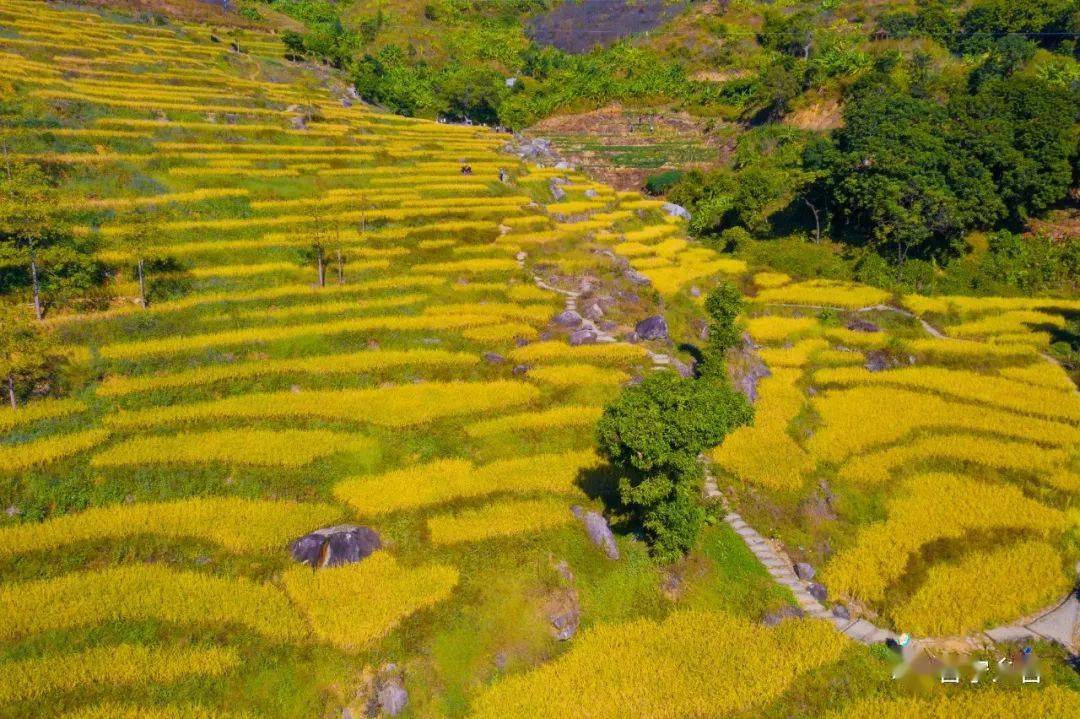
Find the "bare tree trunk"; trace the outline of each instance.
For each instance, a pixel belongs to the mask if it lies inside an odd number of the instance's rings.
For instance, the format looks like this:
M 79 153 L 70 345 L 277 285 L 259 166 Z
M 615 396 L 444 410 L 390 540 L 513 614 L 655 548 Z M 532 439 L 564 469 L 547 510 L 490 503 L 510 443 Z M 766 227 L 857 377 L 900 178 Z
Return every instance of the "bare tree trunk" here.
M 140 302 L 145 309 L 147 307 L 147 303 L 144 266 L 144 259 L 140 257 L 137 263 L 138 280 L 139 284 Z
M 36 316 L 39 321 L 43 320 L 43 310 L 40 293 L 40 283 L 38 274 L 38 270 L 36 258 L 32 256 L 30 264 L 32 284 L 32 288 L 33 304 Z
M 819 211 L 814 204 L 804 197 L 803 200 L 811 211 L 815 220 L 815 242 L 820 245 L 821 239 L 821 227 Z
M 14 411 L 18 406 L 15 392 L 14 379 L 14 375 L 9 374 L 7 378 L 7 383 L 8 395 L 11 407 Z
M 344 275 L 344 257 L 340 248 L 336 250 L 336 257 L 338 281 L 339 286 L 345 284 Z
M 318 283 L 320 287 L 325 287 L 325 271 L 324 254 L 323 250 L 320 246 L 316 251 L 317 265 Z

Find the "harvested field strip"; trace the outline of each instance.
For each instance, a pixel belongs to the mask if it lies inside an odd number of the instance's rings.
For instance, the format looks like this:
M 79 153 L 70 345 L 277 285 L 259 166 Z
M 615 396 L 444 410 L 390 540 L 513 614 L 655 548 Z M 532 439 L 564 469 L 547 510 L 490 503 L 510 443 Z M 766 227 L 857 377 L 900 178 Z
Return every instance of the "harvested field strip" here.
M 772 375 L 761 380 L 758 390 L 759 398 L 755 406 L 754 425 L 737 428 L 712 453 L 713 460 L 725 470 L 752 484 L 781 491 L 794 492 L 802 486 L 804 472 L 812 468 L 813 460 L 788 433 L 788 427 L 806 403 L 807 397 L 797 385 L 801 375 L 801 371 L 789 369 L 775 369 Z
M 532 534 L 572 522 L 574 518 L 566 502 L 556 499 L 511 501 L 487 505 L 483 507 L 430 518 L 427 523 L 430 539 L 433 544 L 440 545 L 479 541 L 522 534 Z
M 468 436 L 475 438 L 481 438 L 505 432 L 548 432 L 562 430 L 589 428 L 594 426 L 602 414 L 602 408 L 586 406 L 563 406 L 537 412 L 529 412 L 473 423 L 465 426 L 465 431 Z
M 227 647 L 190 647 L 180 646 L 161 648 L 132 644 L 110 645 L 70 653 L 51 653 L 37 657 L 0 663 L 0 702 L 7 703 L 37 699 L 48 694 L 95 686 L 135 686 L 148 683 L 161 684 L 180 680 L 190 676 L 219 676 L 240 665 L 241 659 L 235 650 Z
M 349 652 L 359 651 L 386 635 L 402 621 L 416 612 L 446 599 L 458 583 L 458 570 L 450 565 L 431 564 L 414 567 L 403 567 L 386 551 L 378 551 L 359 563 L 325 569 L 315 572 L 303 566 L 287 571 L 282 578 L 287 593 L 306 615 L 317 637 Z
M 137 565 L 66 574 L 61 577 L 0 585 L 0 638 L 11 640 L 53 630 L 93 626 L 108 621 L 145 621 L 150 619 L 179 624 L 222 625 L 239 624 L 270 639 L 289 642 L 302 641 L 308 632 L 280 590 L 242 578 L 223 578 L 201 573 L 171 570 L 159 565 Z
M 281 392 L 244 395 L 220 400 L 123 412 L 107 416 L 104 421 L 110 426 L 130 428 L 228 418 L 292 418 L 307 417 L 369 423 L 389 427 L 405 427 L 421 424 L 438 419 L 520 406 L 534 401 L 540 396 L 537 388 L 521 382 L 492 381 L 488 382 L 432 382 L 355 390 Z
M 681 719 L 685 717 L 758 716 L 808 672 L 839 660 L 851 644 L 827 622 L 813 619 L 783 622 L 773 629 L 724 612 L 674 611 L 662 620 L 639 618 L 628 622 L 600 623 L 577 636 L 570 650 L 538 668 L 496 679 L 474 702 L 474 719 L 503 719 L 507 717 L 529 717 L 533 719 L 563 719 L 582 715 L 582 697 L 588 697 L 589 719 L 621 719 L 628 716 L 626 707 L 634 707 L 633 715 L 655 719 Z
M 90 464 L 95 467 L 146 466 L 158 464 L 177 464 L 198 465 L 212 463 L 221 463 L 236 466 L 285 467 L 301 467 L 321 458 L 340 452 L 373 454 L 377 448 L 376 443 L 363 437 L 320 430 L 232 430 L 223 429 L 210 432 L 184 433 L 168 436 L 138 437 L 121 442 L 95 455 Z
M 934 460 L 972 463 L 1005 471 L 1047 474 L 1056 467 L 1063 465 L 1068 461 L 1069 453 L 1062 449 L 1049 449 L 1025 442 L 1015 442 L 970 435 L 946 434 L 921 438 L 877 452 L 856 456 L 841 467 L 840 475 L 860 484 L 883 484 L 889 481 L 890 473 L 911 463 Z
M 839 595 L 862 601 L 880 602 L 889 586 L 904 576 L 910 559 L 929 543 L 945 539 L 959 539 L 969 532 L 1016 530 L 1041 538 L 1049 538 L 1067 530 L 1070 519 L 1063 513 L 1027 498 L 1015 487 L 1004 485 L 989 485 L 977 480 L 950 474 L 924 474 L 904 481 L 900 493 L 887 503 L 887 520 L 862 529 L 851 546 L 836 552 L 824 567 L 821 581 Z
M 443 460 L 393 471 L 385 474 L 352 478 L 337 484 L 334 489 L 335 497 L 363 515 L 374 515 L 418 508 L 464 498 L 474 498 L 496 493 L 573 493 L 576 489 L 575 481 L 583 471 L 596 467 L 600 462 L 593 451 L 529 456 L 492 462 L 478 467 L 466 460 L 453 459 Z
M 890 609 L 889 613 L 893 623 L 925 636 L 955 636 L 964 635 L 1025 615 L 1054 603 L 1072 588 L 1072 580 L 1063 570 L 1062 558 L 1055 548 L 1043 542 L 1027 541 L 990 552 L 973 554 L 955 565 L 935 565 L 929 569 L 926 580 L 904 604 Z
M 103 442 L 109 436 L 106 430 L 92 429 L 74 433 L 57 435 L 18 444 L 0 445 L 0 474 L 27 470 L 67 458 L 90 449 Z
M 81 401 L 73 399 L 46 399 L 31 402 L 14 409 L 7 407 L 0 408 L 0 431 L 7 432 L 15 428 L 41 420 L 66 416 L 81 412 L 86 409 L 86 405 Z
M 823 426 L 808 441 L 808 447 L 814 456 L 829 461 L 838 462 L 876 447 L 897 442 L 915 430 L 948 429 L 990 433 L 1001 436 L 1027 440 L 1050 446 L 1067 447 L 1080 442 L 1080 431 L 1074 426 L 948 400 L 929 394 L 891 387 L 860 387 L 851 389 L 831 391 L 811 399 L 811 404 L 822 419 Z
M 237 553 L 277 548 L 307 531 L 312 527 L 330 523 L 341 515 L 340 509 L 331 505 L 234 498 L 207 497 L 159 503 L 121 504 L 89 509 L 78 513 L 59 516 L 42 522 L 31 522 L 0 528 L 0 556 L 7 557 L 22 553 L 53 550 L 78 543 L 150 535 L 172 538 L 192 538 L 210 542 Z
M 100 348 L 101 357 L 107 359 L 132 359 L 246 344 L 260 344 L 307 336 L 325 336 L 355 332 L 386 331 L 433 331 L 458 329 L 496 323 L 499 317 L 491 315 L 426 315 L 422 316 L 387 316 L 365 317 L 294 326 L 238 329 L 214 333 L 111 344 Z
M 224 365 L 213 365 L 159 375 L 116 375 L 108 377 L 97 389 L 97 395 L 117 396 L 139 392 L 185 388 L 229 380 L 286 375 L 336 375 L 357 372 L 372 372 L 403 367 L 462 367 L 480 364 L 480 357 L 469 353 L 419 349 L 421 350 L 374 350 L 353 353 L 289 358 L 289 360 L 264 360 Z
M 1008 379 L 974 372 L 922 366 L 893 369 L 880 372 L 871 372 L 862 368 L 837 368 L 818 370 L 814 375 L 814 381 L 818 384 L 849 387 L 856 386 L 884 386 L 929 391 L 965 401 L 982 403 L 1029 415 L 1041 416 L 1073 422 L 1080 421 L 1080 395 L 1047 388 L 1038 388 Z

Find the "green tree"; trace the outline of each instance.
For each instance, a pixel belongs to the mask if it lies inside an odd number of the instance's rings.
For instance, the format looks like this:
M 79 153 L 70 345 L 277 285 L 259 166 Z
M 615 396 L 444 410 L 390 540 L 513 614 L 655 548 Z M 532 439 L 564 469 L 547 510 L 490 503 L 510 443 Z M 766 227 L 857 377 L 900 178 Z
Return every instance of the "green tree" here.
M 726 381 L 725 366 L 725 357 L 728 350 L 740 344 L 742 331 L 739 323 L 739 317 L 743 308 L 742 295 L 738 288 L 730 282 L 724 282 L 713 289 L 706 297 L 705 308 L 710 320 L 702 376 Z
M 0 159 L 0 294 L 15 292 L 29 295 L 36 316 L 41 320 L 51 306 L 86 296 L 106 280 L 105 267 L 96 260 L 89 240 L 76 238 L 69 232 L 59 193 L 38 165 L 12 158 L 4 146 Z
M 40 323 L 34 321 L 25 307 L 7 302 L 0 302 L 0 373 L 11 409 L 17 409 L 20 397 L 40 382 L 48 379 L 52 371 L 57 367 L 59 359 L 52 340 Z
M 619 497 L 631 519 L 639 523 L 655 557 L 663 561 L 671 561 L 686 553 L 692 547 L 703 521 L 704 511 L 698 500 L 703 474 L 698 459 L 699 453 L 720 443 L 733 429 L 750 421 L 754 413 L 745 398 L 724 382 L 694 381 L 666 371 L 649 374 L 640 384 L 626 388 L 617 400 L 606 408 L 597 429 L 600 450 L 620 472 Z

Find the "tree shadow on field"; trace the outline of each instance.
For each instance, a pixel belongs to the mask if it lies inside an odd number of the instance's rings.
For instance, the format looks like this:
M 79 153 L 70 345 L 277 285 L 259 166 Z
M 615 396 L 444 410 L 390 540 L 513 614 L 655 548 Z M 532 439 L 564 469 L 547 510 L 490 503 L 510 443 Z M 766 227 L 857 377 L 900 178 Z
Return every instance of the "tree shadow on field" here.
M 684 342 L 677 345 L 678 350 L 691 356 L 693 362 L 692 366 L 693 370 L 693 375 L 695 379 L 700 378 L 700 369 L 703 365 L 705 360 L 704 354 L 700 347 L 692 343 Z
M 608 463 L 600 466 L 579 471 L 575 483 L 590 499 L 597 500 L 603 504 L 603 513 L 614 533 L 641 535 L 640 523 L 630 520 L 625 505 L 621 502 L 619 492 L 619 474 L 615 468 Z

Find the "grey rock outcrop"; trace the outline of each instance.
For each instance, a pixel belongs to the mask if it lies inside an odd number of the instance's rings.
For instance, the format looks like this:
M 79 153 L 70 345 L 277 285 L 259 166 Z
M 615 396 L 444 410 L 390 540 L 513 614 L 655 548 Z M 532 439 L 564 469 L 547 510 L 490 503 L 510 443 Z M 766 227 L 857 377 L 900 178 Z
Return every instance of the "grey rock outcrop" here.
M 596 343 L 598 337 L 596 332 L 587 328 L 576 329 L 570 336 L 569 341 L 570 345 L 577 346 L 592 344 Z
M 668 202 L 663 204 L 661 208 L 662 211 L 671 216 L 678 217 L 689 222 L 691 219 L 691 213 L 685 208 L 677 204 Z
M 572 510 L 575 517 L 583 523 L 590 539 L 597 547 L 601 548 L 609 559 L 618 560 L 620 555 L 613 533 L 606 519 L 598 512 L 584 510 L 580 505 L 573 505 Z
M 296 561 L 317 568 L 338 566 L 357 562 L 365 558 L 381 547 L 381 541 L 378 534 L 368 527 L 356 525 L 339 525 L 316 530 L 292 542 L 289 550 Z
M 655 315 L 642 320 L 635 325 L 635 331 L 639 338 L 646 340 L 664 340 L 668 339 L 668 326 L 666 320 L 661 315 Z

